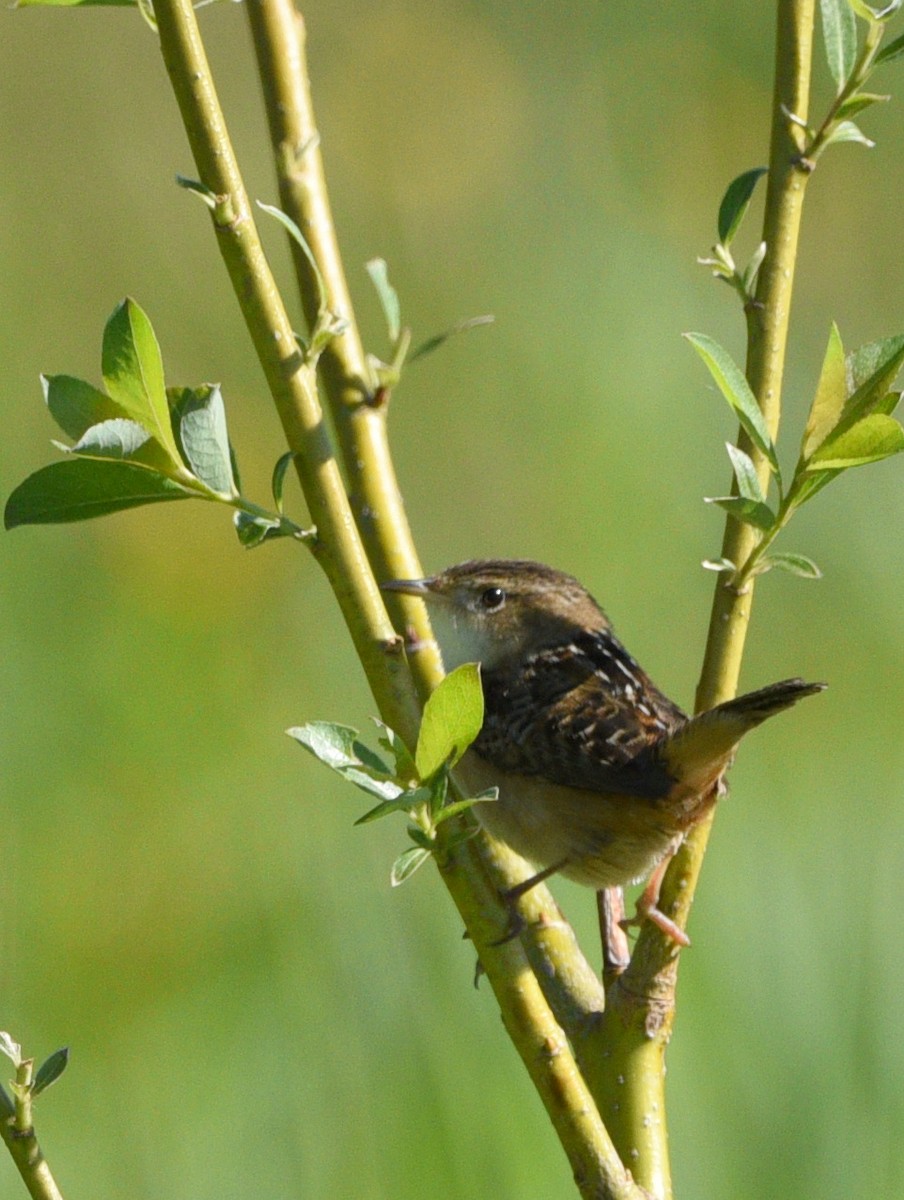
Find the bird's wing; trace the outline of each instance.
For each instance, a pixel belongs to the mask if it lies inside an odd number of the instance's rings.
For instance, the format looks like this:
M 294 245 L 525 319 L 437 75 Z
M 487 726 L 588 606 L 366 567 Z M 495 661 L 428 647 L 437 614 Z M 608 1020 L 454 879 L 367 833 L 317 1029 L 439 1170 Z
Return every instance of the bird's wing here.
M 623 793 L 655 799 L 668 793 L 672 781 L 657 752 L 666 738 L 686 720 L 682 711 L 662 694 L 609 631 L 582 634 L 567 645 L 548 648 L 536 654 L 516 673 L 488 672 L 484 675 L 485 722 L 473 749 L 501 770 L 545 778 L 557 784 L 603 793 Z

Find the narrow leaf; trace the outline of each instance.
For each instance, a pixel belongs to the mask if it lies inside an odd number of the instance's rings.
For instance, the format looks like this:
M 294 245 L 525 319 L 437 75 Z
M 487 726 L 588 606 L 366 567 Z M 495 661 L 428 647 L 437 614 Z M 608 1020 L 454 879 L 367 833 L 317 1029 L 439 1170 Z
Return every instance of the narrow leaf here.
M 389 282 L 387 264 L 382 258 L 375 258 L 366 263 L 365 267 L 376 289 L 387 324 L 390 343 L 394 345 L 398 340 L 401 330 L 401 318 L 399 298 L 396 291 Z
M 390 879 L 392 887 L 397 887 L 406 880 L 431 857 L 430 851 L 421 847 L 412 847 L 401 854 L 396 860 L 392 867 Z
M 839 91 L 850 75 L 855 63 L 857 51 L 857 34 L 855 17 L 848 0 L 820 0 L 823 38 L 828 66 Z
M 495 318 L 491 313 L 462 320 L 446 330 L 427 339 L 408 355 L 407 361 L 411 363 L 433 352 L 451 338 L 468 330 L 494 323 Z
M 475 796 L 460 800 L 444 806 L 435 819 L 435 824 L 438 825 L 472 808 L 475 804 L 494 801 L 498 800 L 499 790 L 496 786 Z
M 770 568 L 777 568 L 800 577 L 814 580 L 822 578 L 822 572 L 813 560 L 801 554 L 791 553 L 774 553 L 764 557 L 762 561 L 767 562 Z
M 702 561 L 701 565 L 704 569 L 713 571 L 718 573 L 725 572 L 733 572 L 737 569 L 735 564 L 729 559 L 725 557 L 717 559 L 707 559 Z
M 427 789 L 405 790 L 394 798 L 386 800 L 375 806 L 354 822 L 356 826 L 361 825 L 400 811 L 410 812 L 417 804 L 425 802 L 428 798 Z
M 852 142 L 863 144 L 868 148 L 874 148 L 875 142 L 866 136 L 855 123 L 849 120 L 844 120 L 832 129 L 825 141 L 825 146 L 837 143 Z
M 904 33 L 893 40 L 878 53 L 874 61 L 876 65 L 893 61 L 904 55 Z
M 877 103 L 882 103 L 890 100 L 890 95 L 865 93 L 859 92 L 849 97 L 839 106 L 837 116 L 842 117 L 851 117 L 863 110 Z
M 477 736 L 483 723 L 484 709 L 483 693 L 477 664 L 467 663 L 458 667 L 444 678 L 428 699 L 425 706 L 415 754 L 415 761 L 420 779 L 426 779 L 444 764 L 454 765 Z
M 693 333 L 684 335 L 702 358 L 719 388 L 735 412 L 751 440 L 764 455 L 769 463 L 774 475 L 778 478 L 780 473 L 776 453 L 762 413 L 743 373 L 725 349 L 706 335 Z
M 716 505 L 729 513 L 738 520 L 766 532 L 770 531 L 773 527 L 775 522 L 775 516 L 771 509 L 764 503 L 738 496 L 731 497 L 705 498 L 705 502 Z
M 288 735 L 297 741 L 331 769 L 340 770 L 346 767 L 359 764 L 354 748 L 358 735 L 358 730 L 337 723 L 321 721 L 314 721 L 298 727 L 294 727 L 287 730 Z
M 116 309 L 107 323 L 103 338 L 102 365 L 104 380 L 111 398 L 124 410 L 126 415 L 143 426 L 165 449 L 175 463 L 182 465 L 170 420 L 160 349 L 149 320 L 141 308 L 132 299 L 126 299 Z
M 726 448 L 734 470 L 740 496 L 761 503 L 765 503 L 765 499 L 755 467 L 750 457 L 742 450 L 731 443 L 726 443 Z
M 832 437 L 820 446 L 811 458 L 808 466 L 824 469 L 845 469 L 878 461 L 901 452 L 904 448 L 904 429 L 895 419 L 882 413 L 872 413 L 839 435 Z
M 10 1034 L 4 1031 L 0 1031 L 0 1051 L 8 1057 L 17 1069 L 22 1061 L 22 1054 L 21 1045 L 13 1040 Z
M 79 440 L 90 427 L 109 419 L 126 417 L 125 411 L 108 396 L 87 382 L 65 375 L 41 375 L 41 381 L 48 410 L 61 429 L 74 440 Z
M 26 524 L 62 523 L 83 520 L 150 503 L 189 498 L 193 493 L 160 473 L 132 463 L 82 458 L 76 458 L 45 467 L 31 475 L 12 492 L 5 509 L 5 524 L 7 529 Z
M 173 417 L 178 429 L 179 439 L 185 459 L 196 478 L 220 495 L 234 498 L 237 494 L 232 468 L 232 459 L 226 423 L 225 409 L 219 385 L 214 384 L 192 389 L 182 389 L 173 410 Z
M 69 1055 L 69 1049 L 65 1047 L 58 1050 L 48 1057 L 37 1071 L 32 1088 L 33 1097 L 37 1096 L 51 1086 L 63 1073 L 68 1065 Z
M 324 281 L 315 257 L 312 250 L 298 226 L 287 214 L 277 207 L 257 201 L 258 207 L 263 211 L 277 220 L 286 230 L 292 239 L 302 251 L 310 266 L 314 275 L 318 290 L 319 307 L 321 314 L 326 308 L 326 290 Z
M 847 397 L 846 368 L 844 352 L 841 338 L 837 325 L 833 322 L 817 388 L 802 440 L 802 457 L 806 460 L 828 435 L 838 422 Z
M 758 180 L 768 172 L 766 167 L 758 167 L 747 171 L 735 178 L 728 187 L 721 202 L 718 217 L 718 234 L 720 243 L 726 247 L 730 245 L 745 215 Z
M 283 512 L 283 497 L 285 478 L 287 472 L 295 457 L 295 452 L 288 451 L 277 460 L 272 473 L 271 489 L 276 509 L 281 515 Z

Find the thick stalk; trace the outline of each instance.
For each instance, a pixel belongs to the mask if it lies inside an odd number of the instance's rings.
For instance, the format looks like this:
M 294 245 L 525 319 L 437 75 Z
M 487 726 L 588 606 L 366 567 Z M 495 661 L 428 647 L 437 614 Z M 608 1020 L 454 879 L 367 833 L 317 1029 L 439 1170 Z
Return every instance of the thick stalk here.
M 413 743 L 417 722 L 414 692 L 400 653 L 401 641 L 392 632 L 352 515 L 316 391 L 313 369 L 298 350 L 288 318 L 263 254 L 214 88 L 190 0 L 158 0 L 156 7 L 162 49 L 203 185 L 215 195 L 214 221 L 221 250 L 297 464 L 304 493 L 318 529 L 318 554 L 335 590 L 383 716 Z M 445 856 L 442 868 L 454 898 L 475 941 L 510 1034 L 529 1071 L 564 1146 L 583 1195 L 601 1200 L 640 1200 L 641 1195 L 615 1153 L 563 1034 L 518 942 L 493 947 L 498 931 L 498 896 L 487 880 L 485 866 L 471 841 Z M 375 438 L 370 469 L 379 474 L 385 466 L 384 451 Z M 338 314 L 351 314 L 339 295 L 328 298 L 328 306 Z M 433 668 L 422 668 L 422 679 L 439 670 L 435 658 Z M 406 573 L 418 572 L 414 557 Z M 356 400 L 347 402 L 362 405 L 359 386 Z M 375 430 L 371 422 L 359 428 Z
M 194 12 L 188 0 L 159 0 L 155 7 L 162 51 L 201 181 L 217 198 L 212 213 L 218 244 L 285 431 L 289 448 L 295 452 L 300 481 L 318 535 L 312 546 L 331 583 L 381 712 L 405 737 L 412 737 L 417 727 L 417 706 L 402 645 L 390 623 L 354 522 L 317 393 L 314 369 L 304 359 L 263 251 L 215 89 Z
M 22 1090 L 14 1104 L 0 1087 L 0 1137 L 6 1145 L 32 1200 L 64 1200 L 60 1192 L 39 1144 L 32 1122 L 32 1097 L 30 1091 L 33 1080 L 33 1060 L 27 1059 L 17 1063 L 16 1083 Z
M 808 172 L 801 158 L 806 134 L 788 115 L 807 121 L 815 0 L 779 0 L 769 170 L 763 237 L 768 249 L 759 276 L 756 296 L 747 313 L 747 377 L 774 440 L 779 423 L 782 383 L 801 216 Z M 663 1061 L 673 1021 L 677 962 L 675 950 L 649 921 L 642 927 L 630 966 L 609 990 L 597 1059 L 600 1069 L 592 1087 L 601 1111 L 626 1162 L 638 1153 L 637 1179 L 661 1200 L 671 1196 L 667 1165 Z M 726 588 L 721 576 L 717 580 L 696 708 L 702 711 L 736 694 L 753 593 L 753 580 L 742 591 Z M 711 826 L 711 818 L 695 830 L 669 867 L 661 892 L 661 908 L 685 927 Z M 746 562 L 759 534 L 729 516 L 721 553 L 737 564 Z M 741 432 L 738 443 L 752 456 L 764 490 L 768 477 L 767 463 Z
M 303 232 L 316 267 L 297 245 L 292 244 L 298 287 L 307 321 L 313 325 L 321 303 L 346 323 L 345 331 L 328 344 L 319 364 L 362 539 L 378 578 L 414 578 L 422 574 L 399 490 L 388 439 L 388 402 L 375 404 L 367 386 L 368 366 L 347 285 L 329 200 L 307 66 L 304 21 L 290 0 L 248 0 L 247 8 L 261 78 L 278 179 L 281 206 Z M 583 1037 L 593 1015 L 603 1006 L 599 982 L 581 954 L 573 935 L 545 887 L 536 887 L 522 905 L 527 924 L 524 942 L 548 999 L 571 1039 Z M 422 602 L 393 592 L 388 600 L 402 602 L 395 612 L 400 626 L 411 629 L 417 649 L 408 656 L 422 695 L 437 684 L 442 672 Z M 503 845 L 480 838 L 481 857 L 502 891 L 523 879 L 526 865 Z M 454 895 L 458 884 L 448 872 L 445 877 Z

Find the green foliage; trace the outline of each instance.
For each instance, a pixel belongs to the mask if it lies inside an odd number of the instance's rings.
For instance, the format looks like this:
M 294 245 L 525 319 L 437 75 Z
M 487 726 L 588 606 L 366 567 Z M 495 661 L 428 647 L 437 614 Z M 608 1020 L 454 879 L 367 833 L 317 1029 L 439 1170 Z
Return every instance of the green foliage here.
M 423 358 L 437 349 L 453 336 L 493 322 L 493 315 L 484 315 L 462 320 L 443 332 L 431 336 L 410 352 L 411 330 L 402 324 L 400 303 L 397 291 L 389 281 L 387 264 L 382 258 L 375 258 L 366 263 L 365 267 L 375 287 L 386 322 L 391 348 L 391 357 L 387 363 L 372 355 L 368 355 L 368 362 L 372 372 L 371 391 L 375 397 L 384 397 L 399 383 L 404 365 Z
M 35 1097 L 47 1089 L 60 1078 L 68 1065 L 69 1057 L 69 1047 L 63 1047 L 49 1056 L 37 1071 L 32 1088 L 32 1096 Z
M 798 460 L 791 482 L 785 489 L 774 446 L 757 403 L 741 370 L 722 347 L 700 333 L 686 335 L 704 362 L 762 459 L 778 494 L 776 507 L 770 506 L 759 469 L 745 449 L 728 443 L 727 448 L 734 475 L 736 494 L 706 499 L 757 530 L 760 536 L 746 563 L 734 564 L 725 559 L 704 561 L 705 568 L 729 573 L 731 586 L 740 587 L 750 578 L 775 567 L 812 580 L 822 576 L 814 561 L 801 554 L 767 553 L 772 543 L 796 511 L 843 471 L 883 460 L 904 451 L 904 428 L 891 415 L 901 396 L 891 388 L 904 362 L 904 335 L 867 344 L 846 357 L 838 328 L 833 322 L 817 386 L 803 433 Z
M 318 721 L 287 730 L 290 736 L 326 765 L 363 791 L 379 798 L 379 803 L 355 822 L 361 825 L 397 812 L 405 812 L 410 820 L 406 831 L 415 845 L 397 857 L 391 871 L 391 884 L 396 887 L 417 870 L 437 849 L 436 832 L 441 824 L 469 810 L 476 803 L 496 799 L 496 788 L 474 797 L 449 800 L 451 770 L 479 733 L 483 720 L 484 706 L 478 665 L 471 663 L 460 666 L 444 678 L 425 704 L 417 745 L 413 755 L 396 733 L 380 722 L 379 744 L 389 757 L 388 761 L 358 740 L 358 731 L 343 725 Z M 461 836 L 469 836 L 471 831 L 466 829 Z
M 166 386 L 160 349 L 148 316 L 132 299 L 126 299 L 116 308 L 103 331 L 102 370 L 106 391 L 66 374 L 41 377 L 49 413 L 74 444 L 53 443 L 71 458 L 42 468 L 25 479 L 10 495 L 4 512 L 7 529 L 21 525 L 74 522 L 151 503 L 192 498 L 223 503 L 236 509 L 236 527 L 240 542 L 249 548 L 273 537 L 310 537 L 282 514 L 282 485 L 287 463 L 274 471 L 274 494 L 279 512 L 271 513 L 241 496 L 234 453 L 229 440 L 224 403 L 219 386 L 207 384 L 194 388 Z

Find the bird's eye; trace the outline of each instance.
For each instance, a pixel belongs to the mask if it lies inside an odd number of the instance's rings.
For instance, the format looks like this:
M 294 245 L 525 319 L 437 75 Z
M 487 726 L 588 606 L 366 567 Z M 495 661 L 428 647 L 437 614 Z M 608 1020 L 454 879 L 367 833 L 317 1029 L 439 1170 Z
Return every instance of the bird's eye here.
M 479 602 L 482 609 L 488 612 L 492 612 L 499 609 L 504 605 L 506 598 L 506 593 L 501 587 L 490 587 L 483 591 L 479 598 Z

